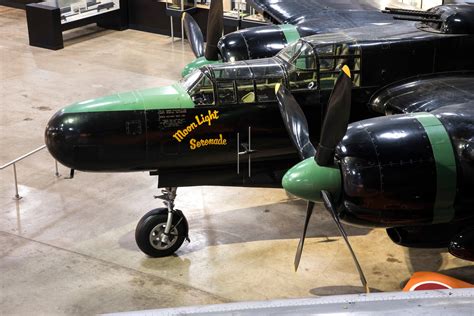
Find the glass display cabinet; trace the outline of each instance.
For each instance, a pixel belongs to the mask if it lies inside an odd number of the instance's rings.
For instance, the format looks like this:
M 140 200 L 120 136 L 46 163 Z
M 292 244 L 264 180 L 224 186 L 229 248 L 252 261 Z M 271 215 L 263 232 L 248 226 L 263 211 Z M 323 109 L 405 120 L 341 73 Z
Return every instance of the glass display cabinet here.
M 240 21 L 246 16 L 250 15 L 250 8 L 249 4 L 247 4 L 246 0 L 223 0 L 224 18 L 224 25 L 229 26 L 236 27 L 238 30 L 240 27 Z
M 166 2 L 166 6 L 167 10 L 172 10 L 179 11 L 183 12 L 196 7 L 196 1 L 194 0 L 167 0 Z
M 25 6 L 27 21 L 29 41 L 29 45 L 55 50 L 64 48 L 62 32 L 90 24 L 96 24 L 100 27 L 108 29 L 121 30 L 128 28 L 128 19 L 127 0 L 48 0 L 38 3 L 30 3 Z
M 175 17 L 181 19 L 182 14 L 185 12 L 191 14 L 196 11 L 196 0 L 166 0 L 166 15 L 170 16 L 171 37 L 174 42 L 174 28 L 173 24 Z M 184 41 L 184 34 L 183 30 L 184 30 L 183 22 L 181 20 L 181 40 Z
M 270 22 L 265 19 L 263 15 L 257 12 L 254 8 L 250 7 L 250 13 L 242 18 L 241 23 L 241 28 L 246 28 L 270 24 Z
M 224 3 L 224 25 L 229 26 L 235 27 L 238 29 L 258 26 L 268 24 L 268 23 L 262 15 L 256 12 L 254 8 L 245 0 L 224 0 L 223 5 Z
M 119 0 L 46 0 L 48 1 L 41 2 L 41 4 L 52 7 L 59 8 L 60 12 L 61 20 L 61 24 L 64 24 L 83 19 L 93 16 L 120 9 L 120 4 Z

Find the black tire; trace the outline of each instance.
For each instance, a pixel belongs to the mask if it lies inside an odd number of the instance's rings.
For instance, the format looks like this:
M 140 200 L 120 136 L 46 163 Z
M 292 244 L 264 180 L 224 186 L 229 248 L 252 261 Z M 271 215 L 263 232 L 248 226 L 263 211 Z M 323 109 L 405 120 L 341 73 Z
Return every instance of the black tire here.
M 157 208 L 145 214 L 138 223 L 135 232 L 135 236 L 136 242 L 141 251 L 152 257 L 163 257 L 171 255 L 182 245 L 188 233 L 188 229 L 186 220 L 180 211 L 173 213 L 173 227 L 170 233 L 170 241 L 168 244 L 164 244 L 156 240 L 156 238 L 164 228 L 166 224 L 168 215 L 168 208 Z

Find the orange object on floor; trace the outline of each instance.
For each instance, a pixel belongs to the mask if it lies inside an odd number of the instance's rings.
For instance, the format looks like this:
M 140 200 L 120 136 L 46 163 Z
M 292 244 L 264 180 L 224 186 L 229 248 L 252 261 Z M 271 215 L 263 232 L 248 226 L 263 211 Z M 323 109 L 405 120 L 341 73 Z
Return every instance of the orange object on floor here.
M 406 285 L 403 289 L 403 291 L 433 290 L 443 289 L 464 288 L 474 288 L 474 284 L 472 284 L 447 276 L 438 273 L 432 272 L 415 272 L 410 279 Z

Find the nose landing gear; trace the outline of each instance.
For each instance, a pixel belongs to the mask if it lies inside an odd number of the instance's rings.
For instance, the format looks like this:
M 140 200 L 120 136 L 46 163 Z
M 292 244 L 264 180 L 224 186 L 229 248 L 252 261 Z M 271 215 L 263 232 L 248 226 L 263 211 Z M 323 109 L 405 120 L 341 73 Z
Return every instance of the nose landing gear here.
M 137 245 L 143 252 L 152 257 L 163 257 L 171 255 L 180 247 L 186 239 L 189 243 L 188 232 L 188 223 L 183 213 L 179 210 L 174 209 L 174 201 L 176 197 L 177 188 L 167 188 L 162 191 L 163 195 L 155 197 L 164 200 L 165 208 L 158 208 L 150 211 L 143 216 L 138 223 L 135 232 L 135 237 Z

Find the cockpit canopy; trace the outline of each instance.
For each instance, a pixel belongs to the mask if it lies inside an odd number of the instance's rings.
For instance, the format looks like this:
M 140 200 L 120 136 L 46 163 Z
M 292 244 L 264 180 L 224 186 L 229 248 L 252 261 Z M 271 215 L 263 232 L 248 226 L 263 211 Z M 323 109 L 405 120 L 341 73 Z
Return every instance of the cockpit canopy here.
M 308 91 L 320 89 L 332 89 L 335 81 L 343 65 L 348 65 L 352 72 L 354 85 L 358 86 L 360 82 L 360 46 L 341 34 L 332 34 L 328 36 L 320 36 L 317 41 L 311 42 L 301 39 L 285 48 L 274 58 L 261 59 L 228 63 L 208 65 L 193 72 L 182 80 L 181 84 L 188 93 L 196 105 L 229 105 L 234 104 L 276 102 L 275 87 L 278 83 L 284 83 L 293 91 Z
M 349 39 L 343 34 L 318 35 L 316 41 L 309 42 L 302 39 L 290 45 L 280 52 L 277 57 L 287 63 L 289 86 L 291 90 L 324 89 L 332 89 L 335 80 L 341 69 L 344 65 L 348 65 L 354 75 L 354 83 L 357 87 L 360 83 L 360 47 L 354 42 Z
M 272 59 L 259 59 L 261 60 L 243 61 L 232 63 L 210 65 L 199 69 L 190 74 L 181 81 L 182 86 L 186 89 L 196 105 L 227 105 L 232 104 L 272 102 L 276 101 L 275 90 L 276 83 L 282 83 L 285 76 L 284 71 L 280 64 Z

